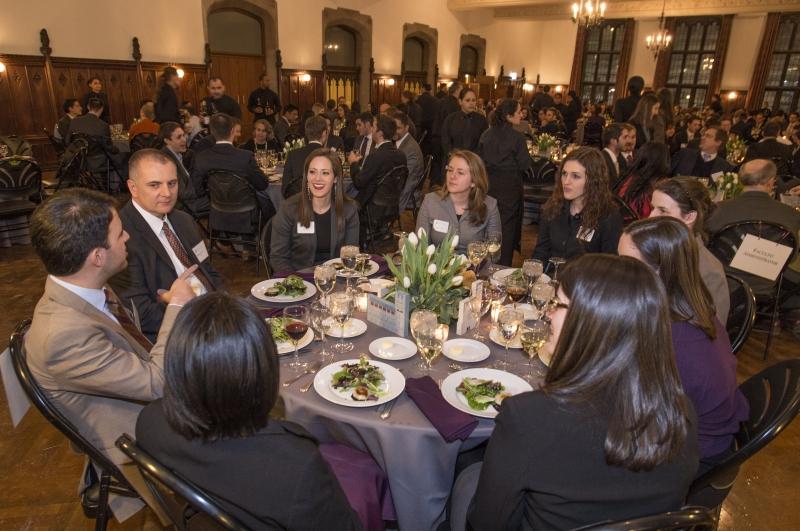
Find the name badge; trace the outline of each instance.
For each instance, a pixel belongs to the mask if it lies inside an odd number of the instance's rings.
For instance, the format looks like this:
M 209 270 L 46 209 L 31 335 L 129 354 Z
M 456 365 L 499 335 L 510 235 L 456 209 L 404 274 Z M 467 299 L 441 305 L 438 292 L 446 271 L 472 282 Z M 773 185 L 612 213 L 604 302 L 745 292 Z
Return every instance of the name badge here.
M 436 219 L 433 222 L 433 230 L 440 233 L 447 233 L 449 229 L 449 222 L 444 220 Z
M 578 231 L 577 235 L 577 239 L 587 242 L 591 242 L 595 233 L 595 229 L 586 229 L 581 226 Z
M 315 234 L 315 222 L 311 221 L 309 226 L 303 226 L 299 221 L 297 224 L 297 233 L 300 234 Z
M 197 245 L 192 248 L 193 255 L 194 254 L 199 262 L 204 262 L 209 256 L 207 249 L 203 241 L 200 241 Z

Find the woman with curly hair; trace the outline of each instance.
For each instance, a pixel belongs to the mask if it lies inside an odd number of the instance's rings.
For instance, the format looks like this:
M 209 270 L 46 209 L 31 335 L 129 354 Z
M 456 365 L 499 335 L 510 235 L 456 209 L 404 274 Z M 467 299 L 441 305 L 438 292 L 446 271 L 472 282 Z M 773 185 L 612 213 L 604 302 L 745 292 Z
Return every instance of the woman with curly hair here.
M 600 152 L 594 148 L 582 147 L 569 152 L 561 165 L 560 178 L 556 180 L 552 195 L 544 205 L 539 225 L 539 236 L 532 257 L 545 261 L 554 256 L 570 259 L 586 253 L 615 253 L 623 225 L 623 221 L 609 188 L 607 167 Z

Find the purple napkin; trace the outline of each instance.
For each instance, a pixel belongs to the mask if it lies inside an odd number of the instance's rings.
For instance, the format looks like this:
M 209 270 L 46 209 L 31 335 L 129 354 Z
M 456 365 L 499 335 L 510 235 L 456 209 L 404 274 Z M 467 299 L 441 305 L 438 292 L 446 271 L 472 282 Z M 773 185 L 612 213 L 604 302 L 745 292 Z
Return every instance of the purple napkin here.
M 407 378 L 405 390 L 410 397 L 437 430 L 446 442 L 452 442 L 457 439 L 466 440 L 478 424 L 478 419 L 453 407 L 444 399 L 439 388 L 432 378 L 428 376 L 419 378 Z
M 391 273 L 387 262 L 383 256 L 379 255 L 372 255 L 372 259 L 378 264 L 379 268 L 376 274 L 377 276 L 381 276 Z

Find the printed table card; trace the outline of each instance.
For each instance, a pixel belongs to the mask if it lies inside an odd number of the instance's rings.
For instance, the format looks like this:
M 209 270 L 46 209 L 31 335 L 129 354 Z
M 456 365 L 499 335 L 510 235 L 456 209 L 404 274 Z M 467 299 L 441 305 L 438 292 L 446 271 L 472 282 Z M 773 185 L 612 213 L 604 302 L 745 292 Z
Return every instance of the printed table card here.
M 791 247 L 773 242 L 767 239 L 757 237 L 747 233 L 729 266 L 773 281 L 776 280 L 793 251 Z

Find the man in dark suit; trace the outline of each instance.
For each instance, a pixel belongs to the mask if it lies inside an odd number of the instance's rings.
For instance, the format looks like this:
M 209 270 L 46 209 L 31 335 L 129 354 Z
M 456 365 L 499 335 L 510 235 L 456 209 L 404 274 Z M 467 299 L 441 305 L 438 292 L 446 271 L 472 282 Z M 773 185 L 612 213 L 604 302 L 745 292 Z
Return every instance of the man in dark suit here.
M 609 187 L 613 190 L 622 177 L 620 163 L 619 141 L 622 133 L 622 129 L 621 124 L 613 123 L 604 129 L 602 135 L 603 149 L 601 152 L 609 172 Z
M 748 146 L 745 157 L 745 161 L 756 159 L 766 159 L 771 160 L 776 164 L 778 176 L 783 176 L 790 175 L 793 162 L 793 151 L 791 145 L 782 143 L 777 138 L 781 132 L 781 124 L 771 120 L 763 127 L 763 134 L 761 140 Z
M 129 188 L 132 198 L 120 211 L 122 226 L 131 237 L 127 242 L 128 264 L 126 269 L 113 277 L 109 282 L 124 302 L 136 307 L 143 332 L 152 342 L 160 329 L 166 306 L 159 298 L 159 291 L 168 289 L 177 278 L 195 264 L 199 267 L 187 279 L 196 295 L 200 295 L 222 288 L 221 278 L 211 265 L 208 252 L 191 216 L 175 208 L 179 189 L 177 169 L 173 158 L 158 150 L 143 148 L 132 155 L 129 164 Z
M 636 127 L 628 123 L 620 123 L 621 131 L 618 143 L 619 157 L 618 155 L 619 173 L 620 178 L 627 176 L 628 171 L 634 160 L 634 153 L 637 141 L 637 132 Z
M 372 138 L 374 117 L 368 112 L 364 112 L 355 117 L 355 125 L 358 136 L 354 142 L 354 150 L 358 154 L 361 159 L 362 164 L 367 157 L 374 151 L 374 143 Z
M 461 91 L 464 87 L 460 81 L 453 81 L 449 88 L 447 96 L 441 99 L 437 111 L 437 116 L 433 123 L 431 138 L 431 142 L 432 152 L 434 156 L 430 179 L 431 185 L 441 185 L 444 177 L 444 173 L 443 169 L 444 165 L 441 140 L 442 134 L 442 128 L 445 120 L 449 115 L 458 111 L 461 109 L 458 97 Z
M 90 99 L 99 99 L 103 106 L 103 110 L 99 117 L 106 123 L 110 123 L 111 120 L 109 103 L 107 94 L 102 91 L 102 81 L 97 77 L 92 77 L 86 82 L 90 90 L 86 93 L 81 101 L 82 107 L 85 113 L 88 113 L 88 104 Z
M 283 114 L 279 115 L 275 122 L 274 128 L 275 136 L 283 145 L 288 134 L 298 134 L 299 109 L 292 104 L 287 104 L 283 110 Z
M 672 176 L 679 176 L 709 177 L 720 172 L 732 172 L 735 168 L 719 153 L 727 141 L 727 134 L 719 127 L 708 127 L 700 138 L 700 149 L 685 148 L 680 150 L 672 160 Z
M 327 128 L 327 136 L 323 146 L 332 149 L 336 151 L 344 151 L 344 143 L 341 137 L 333 134 L 332 121 L 326 113 L 320 115 L 326 120 Z M 308 137 L 308 133 L 306 131 L 306 137 Z
M 210 115 L 221 113 L 227 114 L 227 115 L 241 120 L 242 116 L 241 108 L 238 102 L 233 98 L 225 94 L 225 86 L 221 77 L 212 77 L 208 79 L 207 87 L 209 95 L 203 100 Z
M 408 168 L 408 176 L 400 198 L 399 207 L 401 211 L 412 208 L 412 202 L 411 200 L 417 186 L 424 177 L 424 160 L 422 152 L 419 145 L 410 132 L 411 118 L 401 111 L 396 111 L 393 115 L 397 128 L 394 138 L 395 146 L 406 156 L 406 164 Z M 416 197 L 416 202 L 417 206 L 421 205 L 422 197 Z
M 554 107 L 555 103 L 553 98 L 550 94 L 550 85 L 541 85 L 541 92 L 538 91 L 534 94 L 531 108 L 535 116 L 541 110 Z
M 685 127 L 680 128 L 675 134 L 671 148 L 671 153 L 674 154 L 680 150 L 689 147 L 689 148 L 698 149 L 699 145 L 689 145 L 696 140 L 698 144 L 699 144 L 700 130 L 703 122 L 699 116 L 693 115 L 688 118 Z
M 66 146 L 66 141 L 71 123 L 74 118 L 81 116 L 82 112 L 82 108 L 79 100 L 74 98 L 69 98 L 64 101 L 62 107 L 65 114 L 58 120 L 53 130 L 53 137 L 60 141 L 64 145 Z
M 420 146 L 424 154 L 432 154 L 431 141 L 433 123 L 437 114 L 439 101 L 431 94 L 431 85 L 427 83 L 423 85 L 423 92 L 417 97 L 417 103 L 422 110 L 420 122 L 418 126 L 421 135 L 426 132 L 425 137 L 421 143 Z
M 118 148 L 112 142 L 109 124 L 101 119 L 104 109 L 101 99 L 91 98 L 88 103 L 88 112 L 82 116 L 77 117 L 71 121 L 66 138 L 66 145 L 70 144 L 76 135 L 87 137 L 89 144 L 89 155 L 87 162 L 89 170 L 105 179 L 105 174 L 108 160 L 121 181 L 127 174 L 127 167 L 124 163 Z M 116 189 L 119 183 L 115 183 L 113 174 L 110 189 Z
M 404 112 L 415 126 L 417 130 L 421 129 L 423 110 L 421 106 L 416 102 L 414 100 L 414 94 L 410 91 L 403 91 L 401 95 L 401 103 L 398 107 L 398 109 Z
M 384 225 L 383 219 L 391 216 L 394 212 L 387 212 L 386 208 L 377 206 L 376 202 L 382 205 L 399 205 L 401 190 L 395 190 L 391 187 L 379 186 L 382 178 L 395 168 L 401 166 L 406 167 L 406 157 L 395 145 L 392 140 L 396 133 L 396 123 L 394 119 L 385 115 L 379 115 L 374 118 L 372 137 L 374 144 L 374 152 L 362 162 L 360 155 L 352 153 L 348 157 L 353 184 L 358 191 L 356 198 L 362 212 L 369 208 L 374 227 Z M 362 229 L 366 230 L 367 223 L 361 222 Z
M 160 125 L 159 135 L 164 145 L 162 151 L 170 157 L 176 165 L 179 185 L 178 208 L 185 210 L 195 217 L 208 215 L 209 202 L 208 197 L 200 196 L 194 188 L 191 179 L 191 170 L 193 166 L 193 152 L 187 149 L 187 137 L 182 127 L 177 122 L 167 122 Z
M 260 119 L 265 119 L 274 125 L 276 117 L 279 115 L 281 108 L 280 100 L 278 94 L 273 91 L 269 88 L 270 77 L 265 71 L 259 79 L 259 87 L 254 90 L 249 96 L 248 101 L 248 109 L 253 115 L 253 121 Z
M 640 99 L 645 83 L 643 78 L 639 75 L 631 77 L 628 81 L 627 86 L 628 96 L 617 101 L 614 105 L 613 117 L 615 122 L 627 122 L 633 114 Z
M 262 219 L 268 219 L 276 212 L 267 194 L 268 180 L 260 170 L 252 152 L 234 147 L 233 142 L 235 134 L 235 120 L 226 114 L 218 113 L 210 119 L 210 131 L 216 142 L 211 148 L 196 154 L 191 174 L 192 185 L 199 196 L 208 196 L 208 173 L 213 170 L 227 170 L 246 180 L 255 191 L 261 208 Z M 253 222 L 249 214 L 216 214 L 220 230 L 246 234 L 252 233 L 254 229 Z
M 328 130 L 327 119 L 322 115 L 309 117 L 305 123 L 306 145 L 301 148 L 290 151 L 287 158 L 283 173 L 282 188 L 282 194 L 285 199 L 297 193 L 301 190 L 302 180 L 305 169 L 305 162 L 309 154 L 313 151 L 323 147 L 328 138 Z

